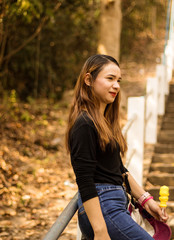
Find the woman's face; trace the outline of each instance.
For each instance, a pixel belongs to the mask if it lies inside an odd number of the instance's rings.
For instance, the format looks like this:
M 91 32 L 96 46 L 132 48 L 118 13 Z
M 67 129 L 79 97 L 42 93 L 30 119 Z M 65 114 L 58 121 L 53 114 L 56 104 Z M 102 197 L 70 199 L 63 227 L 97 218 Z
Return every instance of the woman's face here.
M 103 67 L 103 68 L 99 73 L 93 84 L 94 93 L 95 93 L 99 100 L 102 111 L 104 111 L 105 108 L 107 104 L 114 102 L 115 99 L 120 89 L 121 72 L 119 67 L 116 64 L 112 63 L 108 63 L 108 64 Z

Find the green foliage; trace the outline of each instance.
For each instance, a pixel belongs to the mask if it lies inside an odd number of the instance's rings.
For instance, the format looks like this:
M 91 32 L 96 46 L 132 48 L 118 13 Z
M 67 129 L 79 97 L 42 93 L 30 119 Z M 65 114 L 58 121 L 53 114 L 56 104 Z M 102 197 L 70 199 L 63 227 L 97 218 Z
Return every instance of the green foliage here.
M 35 99 L 30 96 L 28 96 L 26 100 L 27 100 L 27 101 L 30 105 L 34 105 L 35 101 Z
M 0 27 L 4 28 L 3 37 L 0 41 L 0 51 L 4 53 L 2 58 L 0 58 L 0 73 L 3 90 L 8 90 L 15 89 L 19 97 L 27 101 L 29 95 L 31 99 L 35 97 L 49 97 L 57 99 L 61 97 L 65 89 L 73 86 L 83 62 L 90 55 L 96 53 L 97 45 L 97 40 L 96 29 L 99 12 L 98 4 L 99 0 L 55 0 L 51 1 L 39 0 L 17 0 L 15 1 L 7 0 L 4 5 L 2 23 Z M 27 44 L 14 54 L 10 55 L 16 49 L 23 45 L 31 36 L 35 36 Z M 60 4 L 59 10 L 55 11 L 56 4 Z
M 65 89 L 73 87 L 84 60 L 89 56 L 96 53 L 97 45 L 97 29 L 100 10 L 99 4 L 101 0 L 54 0 L 50 1 L 40 0 L 5 0 L 4 4 L 0 4 L 2 11 L 0 22 L 0 32 L 1 36 L 0 41 L 0 91 L 8 92 L 14 89 L 17 96 L 22 99 L 32 103 L 36 97 L 46 97 L 54 99 L 60 99 Z M 135 54 L 134 50 L 140 39 L 145 39 L 149 42 L 153 40 L 152 21 L 153 23 L 153 10 L 155 6 L 157 11 L 156 28 L 160 26 L 161 22 L 165 23 L 166 7 L 166 0 L 133 0 L 122 0 L 122 12 L 123 16 L 122 23 L 121 46 L 121 57 Z
M 12 114 L 15 116 L 19 109 L 18 110 L 18 105 L 17 94 L 15 89 L 10 90 L 12 91 L 4 91 L 3 96 L 3 102 L 6 106 L 6 107 L 11 113 Z
M 26 122 L 30 122 L 33 118 L 31 114 L 27 111 L 24 111 L 21 115 L 21 120 L 25 121 Z
M 58 121 L 58 122 L 60 126 L 64 126 L 65 125 L 65 121 L 63 119 L 59 118 Z
M 48 125 L 48 121 L 46 120 L 37 120 L 36 123 L 36 125 L 41 126 L 47 126 Z
M 14 89 L 12 89 L 11 92 L 9 99 L 12 106 L 16 104 L 17 100 L 16 94 L 16 90 Z

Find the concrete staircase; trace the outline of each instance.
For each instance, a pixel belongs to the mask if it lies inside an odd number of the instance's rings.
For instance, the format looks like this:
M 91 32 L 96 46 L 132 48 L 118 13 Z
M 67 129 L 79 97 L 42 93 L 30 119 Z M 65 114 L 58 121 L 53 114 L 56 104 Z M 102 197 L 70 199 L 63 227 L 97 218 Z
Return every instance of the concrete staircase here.
M 155 200 L 159 201 L 159 192 L 160 186 L 164 185 L 169 186 L 169 191 L 170 195 L 167 209 L 169 216 L 168 224 L 169 224 L 172 230 L 172 239 L 174 239 L 174 82 L 170 86 L 170 91 L 166 103 L 166 110 L 161 123 L 161 127 L 158 132 L 157 143 L 155 146 L 151 164 L 149 170 L 147 177 L 146 185 L 145 189 L 153 195 Z

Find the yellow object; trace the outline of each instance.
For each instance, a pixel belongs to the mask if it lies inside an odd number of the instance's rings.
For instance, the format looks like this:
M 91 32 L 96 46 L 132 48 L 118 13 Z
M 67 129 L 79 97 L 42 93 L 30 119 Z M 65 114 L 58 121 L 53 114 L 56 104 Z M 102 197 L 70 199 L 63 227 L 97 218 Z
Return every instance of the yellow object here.
M 159 195 L 160 193 L 159 201 L 160 199 L 160 207 L 163 208 L 167 207 L 167 204 L 166 204 L 168 200 L 169 192 L 169 188 L 166 186 L 162 186 L 160 189 Z

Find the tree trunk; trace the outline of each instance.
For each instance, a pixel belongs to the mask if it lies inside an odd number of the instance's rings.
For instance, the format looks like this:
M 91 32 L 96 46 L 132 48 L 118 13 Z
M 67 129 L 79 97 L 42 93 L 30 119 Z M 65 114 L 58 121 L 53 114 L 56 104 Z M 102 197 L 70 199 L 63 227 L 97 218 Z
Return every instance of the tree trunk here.
M 102 54 L 105 54 L 110 55 L 114 57 L 118 60 L 119 60 L 120 50 L 120 44 L 121 24 L 122 17 L 121 6 L 121 0 L 101 0 L 101 9 L 99 33 L 99 39 L 98 52 Z

